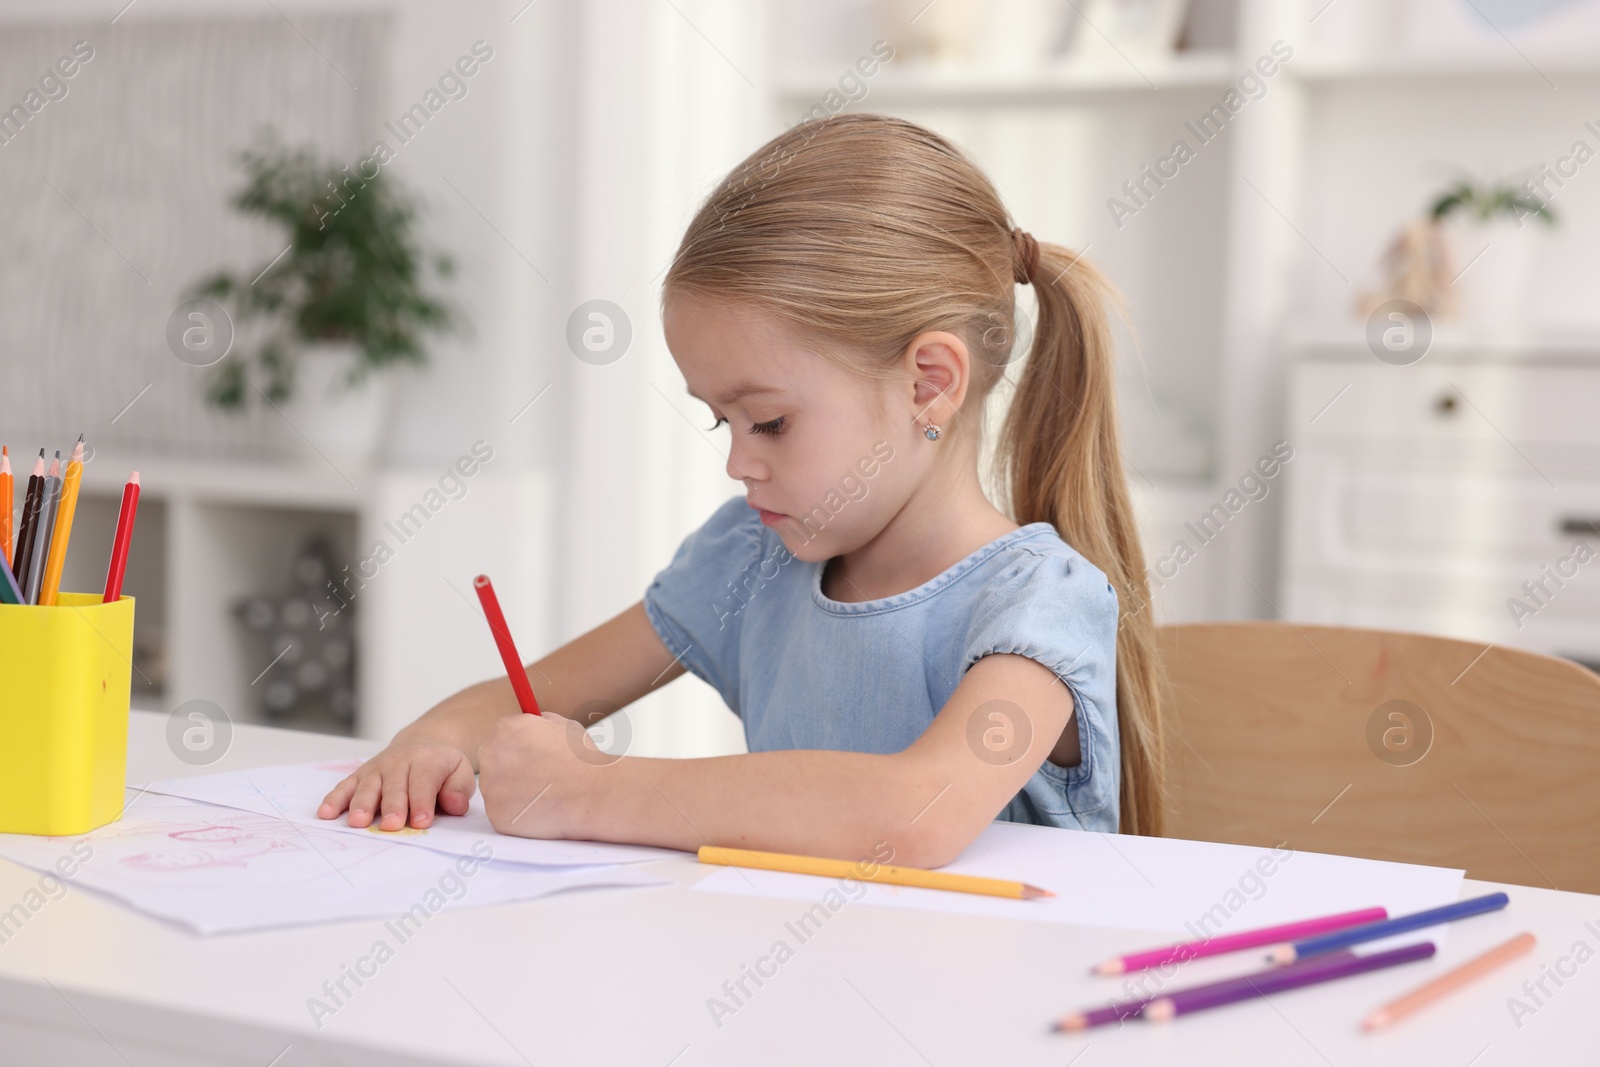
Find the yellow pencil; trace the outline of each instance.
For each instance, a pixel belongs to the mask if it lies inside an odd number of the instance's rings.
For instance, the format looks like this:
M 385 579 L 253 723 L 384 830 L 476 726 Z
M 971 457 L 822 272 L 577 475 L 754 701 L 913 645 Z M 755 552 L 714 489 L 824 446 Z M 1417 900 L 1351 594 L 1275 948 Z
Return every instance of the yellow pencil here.
M 1363 1028 L 1368 1030 L 1380 1028 L 1424 1006 L 1479 977 L 1515 957 L 1530 950 L 1535 945 L 1535 936 L 1531 933 L 1523 933 L 1466 962 L 1460 966 L 1375 1010 L 1363 1022 Z
M 84 441 L 82 433 L 72 452 L 63 479 L 60 497 L 47 557 L 46 568 L 40 588 L 38 602 L 39 606 L 50 606 L 56 603 L 83 470 Z
M 1053 892 L 1019 882 L 913 868 L 890 866 L 864 861 L 851 861 L 730 848 L 708 845 L 697 850 L 700 863 L 778 871 L 944 890 L 1019 899 L 1029 899 L 1055 896 Z

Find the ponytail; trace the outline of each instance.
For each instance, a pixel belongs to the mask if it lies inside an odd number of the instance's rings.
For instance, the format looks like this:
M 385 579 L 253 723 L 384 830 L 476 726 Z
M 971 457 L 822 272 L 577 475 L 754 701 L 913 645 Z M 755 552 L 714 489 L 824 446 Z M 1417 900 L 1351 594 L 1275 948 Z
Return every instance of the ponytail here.
M 1114 287 L 1095 267 L 1065 247 L 1041 243 L 1031 277 L 1039 304 L 1034 339 L 1002 428 L 996 458 L 1006 486 L 1013 519 L 1020 524 L 1049 521 L 1064 539 L 1106 575 L 1119 599 L 1116 681 L 1121 758 L 1120 828 L 1123 832 L 1157 837 L 1162 831 L 1164 763 L 1159 667 L 1154 624 L 1149 611 L 1145 563 L 1123 470 L 1115 412 L 1114 349 L 1107 305 L 1121 306 Z

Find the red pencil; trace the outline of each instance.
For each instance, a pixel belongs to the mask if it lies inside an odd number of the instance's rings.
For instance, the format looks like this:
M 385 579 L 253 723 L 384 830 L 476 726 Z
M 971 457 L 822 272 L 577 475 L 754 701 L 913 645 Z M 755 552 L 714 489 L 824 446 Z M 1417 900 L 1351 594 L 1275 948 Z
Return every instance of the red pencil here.
M 535 715 L 541 714 L 524 666 L 514 644 L 488 575 L 479 574 L 473 581 L 492 631 L 522 712 Z
M 139 474 L 135 469 L 125 485 L 102 602 L 107 603 L 119 601 L 136 514 L 140 490 Z

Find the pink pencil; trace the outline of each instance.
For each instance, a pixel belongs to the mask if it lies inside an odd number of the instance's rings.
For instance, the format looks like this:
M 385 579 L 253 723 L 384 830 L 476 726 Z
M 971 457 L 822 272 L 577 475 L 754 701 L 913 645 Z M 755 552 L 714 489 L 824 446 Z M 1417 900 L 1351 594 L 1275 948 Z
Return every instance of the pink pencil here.
M 1171 962 L 1182 962 L 1196 958 L 1222 954 L 1295 940 L 1299 938 L 1386 919 L 1389 915 L 1384 907 L 1374 907 L 1243 932 L 1201 941 L 1182 943 L 1105 960 L 1092 968 L 1092 973 L 1111 975 L 1149 968 Z

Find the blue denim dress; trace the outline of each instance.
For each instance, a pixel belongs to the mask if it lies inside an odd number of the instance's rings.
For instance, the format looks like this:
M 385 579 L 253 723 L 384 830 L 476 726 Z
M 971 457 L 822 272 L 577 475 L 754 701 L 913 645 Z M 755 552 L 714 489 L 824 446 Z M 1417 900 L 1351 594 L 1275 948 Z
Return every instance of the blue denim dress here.
M 887 754 L 905 750 L 922 734 L 951 696 L 965 671 L 986 654 L 1007 653 L 1028 657 L 1051 669 L 1073 691 L 1082 758 L 1076 767 L 1062 768 L 1046 760 L 998 816 L 1003 820 L 1116 833 L 1121 768 L 1115 696 L 1116 596 L 1105 576 L 1042 522 L 1031 523 L 991 541 L 925 584 L 895 596 L 856 603 L 835 602 L 821 592 L 822 564 L 797 560 L 740 496 L 721 505 L 702 527 L 687 537 L 644 594 L 645 611 L 666 647 L 690 671 L 714 687 L 742 722 L 749 750 L 837 750 Z M 1027 758 L 1044 758 L 1056 739 L 1034 739 Z M 979 721 L 968 734 L 981 758 L 981 737 L 990 724 Z

